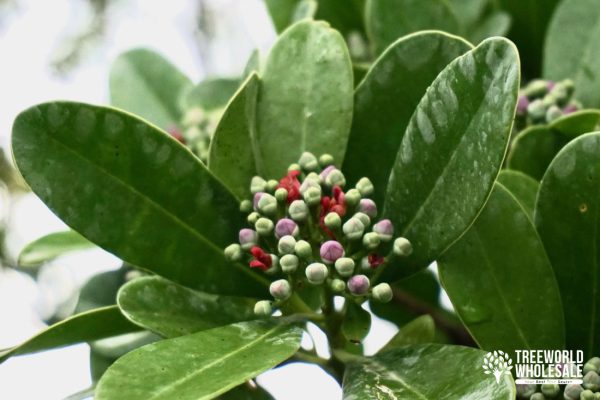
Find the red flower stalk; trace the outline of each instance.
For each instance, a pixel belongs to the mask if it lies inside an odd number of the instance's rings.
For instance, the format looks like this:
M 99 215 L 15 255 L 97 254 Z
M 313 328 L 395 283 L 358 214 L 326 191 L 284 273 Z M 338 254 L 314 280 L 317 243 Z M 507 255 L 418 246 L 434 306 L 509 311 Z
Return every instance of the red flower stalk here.
M 249 264 L 251 268 L 258 268 L 264 271 L 269 269 L 272 264 L 272 260 L 271 256 L 259 247 L 255 246 L 251 248 L 251 252 L 254 258 Z

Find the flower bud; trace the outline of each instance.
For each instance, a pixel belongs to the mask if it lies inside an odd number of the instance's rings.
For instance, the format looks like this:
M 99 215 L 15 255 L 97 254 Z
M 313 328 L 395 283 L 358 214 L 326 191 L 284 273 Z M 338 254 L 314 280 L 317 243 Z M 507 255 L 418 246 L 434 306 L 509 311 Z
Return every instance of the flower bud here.
M 527 108 L 529 104 L 529 99 L 524 95 L 520 95 L 518 99 L 517 106 L 517 112 L 516 110 L 517 115 L 521 116 L 525 116 L 527 112 Z
M 583 388 L 578 384 L 567 384 L 564 390 L 564 396 L 565 400 L 579 400 L 580 398 L 581 393 L 583 392 Z
M 330 229 L 335 230 L 340 228 L 342 223 L 341 217 L 335 212 L 330 212 L 325 216 L 324 221 L 325 225 Z
M 269 290 L 271 294 L 275 299 L 280 300 L 285 300 L 291 296 L 292 290 L 290 283 L 285 279 L 280 279 L 271 283 Z
M 326 184 L 331 187 L 338 186 L 342 187 L 345 186 L 346 182 L 344 174 L 339 170 L 337 169 L 333 169 L 327 176 L 325 180 Z
M 371 221 L 370 217 L 366 214 L 362 212 L 356 212 L 353 217 L 359 219 L 365 228 L 369 226 L 371 222 Z
M 277 211 L 277 201 L 275 197 L 267 193 L 263 193 L 258 202 L 258 210 L 263 214 L 271 216 L 275 215 Z
M 304 152 L 301 156 L 298 163 L 300 167 L 306 171 L 312 171 L 316 170 L 319 166 L 319 163 L 315 155 L 309 152 Z
M 353 274 L 355 266 L 354 260 L 352 258 L 342 257 L 343 258 L 338 258 L 335 262 L 335 268 L 338 274 L 343 277 L 349 277 Z
M 563 115 L 561 110 L 558 106 L 554 105 L 551 105 L 546 112 L 546 117 L 545 115 L 546 122 L 550 123 L 551 122 L 557 119 Z
M 261 300 L 256 303 L 254 307 L 254 313 L 258 316 L 262 316 L 266 317 L 271 315 L 272 311 L 271 302 L 266 300 Z
M 259 218 L 260 218 L 260 214 L 257 212 L 253 212 L 249 214 L 247 218 L 248 223 L 254 225 Z
M 254 210 L 258 211 L 259 210 L 258 205 L 260 200 L 265 193 L 263 192 L 258 192 L 254 194 L 253 199 L 253 206 Z
M 560 392 L 560 386 L 557 384 L 548 383 L 546 384 L 542 384 L 541 387 L 541 392 L 546 396 L 553 398 L 557 396 Z
M 319 162 L 320 166 L 324 168 L 334 163 L 334 157 L 329 154 L 322 154 L 319 158 Z
M 313 171 L 307 174 L 304 180 L 305 183 L 307 180 L 312 181 L 310 184 L 315 184 L 320 186 L 323 180 L 319 174 Z
M 237 244 L 231 244 L 225 248 L 224 253 L 225 258 L 229 261 L 235 262 L 241 260 L 243 255 L 241 246 Z
M 320 248 L 320 255 L 323 261 L 330 264 L 335 262 L 338 259 L 344 256 L 344 249 L 342 245 L 338 242 L 334 240 L 329 240 L 322 244 Z
M 304 201 L 305 201 L 308 206 L 315 206 L 319 204 L 321 199 L 321 190 L 320 185 L 317 189 L 317 187 L 309 187 L 303 194 Z
M 389 219 L 385 219 L 376 223 L 373 227 L 373 232 L 375 232 L 380 236 L 381 241 L 386 242 L 390 241 L 393 237 L 394 230 L 393 225 Z
M 308 206 L 306 204 L 303 200 L 295 200 L 289 205 L 288 212 L 291 218 L 296 221 L 301 222 L 306 220 L 308 216 L 309 212 Z
M 322 182 L 325 182 L 329 174 L 336 169 L 334 165 L 330 165 L 323 169 L 319 175 L 320 178 Z
M 293 236 L 289 235 L 286 235 L 281 238 L 280 239 L 278 243 L 278 250 L 280 254 L 290 254 L 294 253 L 295 246 L 296 244 L 296 240 Z
M 286 254 L 281 258 L 280 263 L 281 268 L 284 273 L 289 274 L 295 272 L 298 266 L 299 262 L 299 261 L 297 256 L 293 254 Z
M 268 180 L 266 184 L 266 191 L 272 193 L 276 190 L 279 183 L 277 180 L 271 179 L 272 180 Z
M 240 201 L 240 211 L 244 213 L 248 213 L 252 212 L 253 205 L 251 201 L 247 199 Z
M 280 203 L 282 203 L 286 202 L 288 194 L 288 191 L 284 188 L 279 188 L 275 190 L 275 196 L 276 200 Z
M 374 218 L 377 214 L 377 207 L 374 201 L 370 199 L 365 198 L 361 199 L 358 206 L 358 210 L 363 213 L 367 215 L 370 219 Z
M 378 247 L 381 241 L 380 237 L 379 236 L 376 232 L 367 232 L 363 237 L 363 245 L 366 249 L 371 250 L 373 250 Z
M 322 284 L 328 276 L 328 269 L 324 264 L 320 263 L 313 263 L 308 265 L 305 271 L 306 276 L 309 282 L 313 284 Z
M 271 259 L 271 266 L 264 272 L 269 275 L 273 275 L 279 272 L 280 271 L 279 264 L 279 257 L 274 254 L 270 254 L 269 256 Z
M 239 241 L 241 246 L 243 250 L 248 250 L 257 244 L 258 240 L 258 236 L 257 232 L 251 229 L 246 228 L 239 230 Z
M 361 271 L 370 271 L 371 269 L 371 265 L 369 261 L 368 256 L 364 256 L 366 257 L 362 257 L 360 261 L 360 267 Z
M 330 286 L 331 290 L 335 293 L 340 293 L 344 292 L 346 285 L 344 281 L 336 278 L 337 279 L 334 279 L 330 282 Z
M 536 120 L 540 120 L 544 118 L 546 112 L 546 108 L 543 101 L 539 99 L 538 99 L 531 102 L 528 107 L 527 110 L 532 119 Z
M 301 171 L 301 166 L 295 162 L 288 167 L 288 172 L 295 171 Z
M 293 220 L 286 218 L 281 218 L 277 223 L 275 227 L 275 234 L 277 238 L 281 238 L 286 235 L 297 236 L 299 232 L 299 229 L 297 225 Z
M 408 256 L 412 253 L 412 245 L 409 240 L 403 237 L 399 237 L 394 241 L 393 250 L 394 254 L 401 257 Z
M 343 224 L 342 230 L 344 234 L 348 239 L 352 240 L 356 240 L 361 238 L 363 234 L 365 227 L 359 218 L 353 217 Z
M 595 367 L 593 370 L 598 373 L 600 373 L 600 358 L 598 357 L 594 357 L 587 361 L 586 365 L 589 364 Z M 590 371 L 585 371 L 585 365 L 584 368 L 584 373 L 586 373 Z
M 596 399 L 596 398 L 593 391 L 589 390 L 585 390 L 581 392 L 580 395 L 579 399 L 582 400 L 592 400 Z
M 345 198 L 346 204 L 350 207 L 355 207 L 359 202 L 361 198 L 361 195 L 358 189 L 349 189 L 345 194 Z
M 312 250 L 311 246 L 308 242 L 303 240 L 298 240 L 294 248 L 296 255 L 300 258 L 305 260 L 309 259 L 312 255 Z
M 255 176 L 251 179 L 250 190 L 252 194 L 256 194 L 260 192 L 264 192 L 266 189 L 266 182 L 262 177 L 258 176 Z
M 271 235 L 273 231 L 274 225 L 274 224 L 271 220 L 267 218 L 262 217 L 257 220 L 255 224 L 255 228 L 259 235 L 263 237 L 267 237 Z
M 367 177 L 363 177 L 357 182 L 356 187 L 362 196 L 367 196 L 371 195 L 374 191 L 374 187 L 372 183 Z
M 348 280 L 347 286 L 351 294 L 357 296 L 361 296 L 367 294 L 370 286 L 370 282 L 367 276 L 363 275 L 355 275 Z
M 530 98 L 535 97 L 540 97 L 544 95 L 549 91 L 548 82 L 538 79 L 532 81 L 524 88 L 523 92 L 526 96 Z
M 600 390 L 600 376 L 597 372 L 593 371 L 588 371 L 583 378 L 583 387 L 590 390 L 595 391 L 593 392 Z
M 386 303 L 390 301 L 393 297 L 393 293 L 392 289 L 389 284 L 385 283 L 381 283 L 372 288 L 372 295 L 373 299 L 382 303 Z
M 541 393 L 535 393 L 528 399 L 531 400 L 546 400 L 545 396 Z
M 528 399 L 535 393 L 537 389 L 537 385 L 529 384 L 517 384 L 516 386 L 516 390 L 517 398 L 522 399 Z

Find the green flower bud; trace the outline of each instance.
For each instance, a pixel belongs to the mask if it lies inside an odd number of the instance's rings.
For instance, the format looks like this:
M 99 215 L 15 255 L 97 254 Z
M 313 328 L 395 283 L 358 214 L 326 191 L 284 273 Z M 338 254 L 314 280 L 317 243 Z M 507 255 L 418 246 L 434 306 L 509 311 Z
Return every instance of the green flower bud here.
M 276 190 L 279 183 L 277 180 L 272 179 L 266 182 L 266 191 L 271 192 L 271 193 L 275 191 Z
M 359 218 L 353 217 L 346 221 L 343 225 L 342 229 L 345 236 L 350 240 L 357 240 L 361 238 L 363 234 L 365 227 Z
M 293 171 L 301 171 L 301 166 L 295 162 L 288 167 L 288 172 Z
M 247 218 L 248 223 L 254 225 L 260 217 L 260 214 L 257 212 L 253 212 L 249 214 Z
M 295 272 L 298 266 L 299 262 L 299 261 L 297 256 L 293 254 L 286 254 L 281 258 L 280 263 L 281 268 L 284 273 L 289 274 Z
M 371 270 L 371 265 L 367 256 L 361 258 L 360 265 L 361 270 L 365 272 Z
M 311 173 L 307 174 L 304 180 L 305 181 L 307 181 L 308 180 L 313 182 L 318 185 L 321 185 L 322 181 L 322 179 L 319 174 L 318 174 L 315 172 L 309 172 Z
M 296 243 L 296 239 L 291 235 L 286 235 L 281 238 L 280 239 L 278 243 L 278 250 L 280 254 L 290 254 L 294 253 Z
M 554 87 L 551 92 L 551 95 L 556 99 L 556 103 L 563 105 L 568 101 L 569 97 L 569 95 L 567 87 L 561 82 L 558 82 Z
M 544 395 L 541 393 L 534 393 L 530 398 L 530 400 L 546 400 Z
M 251 193 L 254 194 L 265 191 L 266 187 L 266 182 L 262 177 L 258 176 L 254 176 L 251 181 L 250 188 Z
M 516 390 L 517 398 L 522 399 L 529 399 L 531 395 L 533 395 L 536 391 L 537 386 L 536 385 L 524 384 L 517 384 L 516 386 Z
M 600 373 L 600 358 L 598 357 L 594 357 L 587 361 L 586 365 L 589 364 L 590 364 L 595 367 L 594 371 Z M 585 366 L 584 369 L 584 373 L 586 373 L 590 371 L 585 371 Z
M 597 372 L 593 371 L 588 371 L 585 375 L 583 379 L 583 387 L 590 390 L 595 391 L 593 392 L 600 390 L 600 376 Z
M 280 271 L 279 264 L 279 259 L 276 255 L 272 254 L 270 255 L 272 262 L 271 267 L 270 267 L 264 272 L 269 275 L 274 275 Z
M 558 106 L 554 105 L 551 105 L 546 112 L 546 117 L 545 115 L 546 122 L 550 123 L 551 122 L 562 116 L 563 114 L 561 110 Z
M 382 303 L 386 303 L 390 301 L 393 297 L 393 293 L 392 289 L 390 285 L 386 283 L 381 283 L 372 288 L 372 298 Z
M 339 186 L 341 187 L 345 186 L 346 182 L 344 174 L 339 170 L 335 169 L 329 173 L 326 178 L 325 181 L 326 184 L 331 187 L 335 186 Z
M 335 268 L 338 274 L 343 277 L 348 277 L 352 276 L 353 272 L 354 272 L 355 264 L 353 259 L 348 257 L 338 258 L 335 262 Z
M 280 203 L 282 203 L 286 202 L 288 194 L 288 191 L 284 188 L 279 188 L 275 190 L 275 196 L 276 200 Z
M 288 213 L 292 219 L 298 222 L 302 222 L 306 220 L 309 214 L 309 210 L 307 204 L 302 200 L 294 200 L 290 205 L 288 209 Z
M 193 107 L 186 112 L 183 119 L 183 124 L 186 126 L 196 125 L 200 125 L 204 121 L 205 117 L 205 113 L 203 109 L 199 107 Z
M 380 236 L 375 232 L 367 232 L 363 237 L 363 246 L 369 250 L 373 250 L 377 248 L 379 245 L 381 241 Z
M 342 223 L 341 217 L 335 212 L 330 212 L 325 216 L 324 221 L 325 225 L 330 229 L 335 230 L 340 228 Z
M 412 244 L 406 238 L 402 237 L 398 237 L 394 242 L 393 249 L 394 254 L 401 257 L 408 256 L 412 253 Z
M 344 281 L 336 278 L 336 279 L 331 280 L 329 284 L 332 291 L 337 294 L 342 293 L 345 291 L 346 285 Z
M 248 213 L 252 212 L 253 206 L 251 201 L 247 199 L 246 200 L 242 200 L 240 203 L 240 211 L 244 213 Z
M 273 233 L 274 225 L 273 221 L 267 218 L 262 217 L 257 220 L 255 224 L 255 228 L 259 235 L 263 237 L 265 237 L 269 236 Z
M 271 294 L 275 299 L 280 300 L 285 300 L 290 297 L 292 293 L 292 289 L 290 283 L 285 279 L 280 279 L 271 283 L 269 290 Z
M 266 317 L 271 315 L 272 313 L 272 309 L 271 302 L 267 300 L 261 300 L 256 303 L 254 307 L 254 312 L 257 316 L 261 316 Z
M 557 104 L 557 100 L 555 96 L 553 94 L 549 94 L 545 96 L 544 96 L 542 100 L 542 104 L 544 107 L 544 109 L 546 109 L 551 106 Z
M 277 201 L 275 197 L 265 192 L 260 198 L 258 202 L 258 210 L 263 214 L 271 216 L 275 215 L 277 211 Z
M 328 269 L 324 264 L 320 263 L 313 263 L 308 265 L 305 271 L 306 276 L 309 282 L 313 284 L 322 284 L 328 276 Z
M 540 97 L 544 95 L 548 92 L 548 84 L 546 81 L 537 79 L 532 81 L 524 88 L 523 93 L 526 96 L 530 98 L 535 97 Z
M 294 249 L 294 250 L 297 256 L 302 259 L 306 260 L 312 257 L 312 250 L 311 246 L 308 242 L 303 240 L 300 240 L 296 242 Z
M 242 247 L 238 244 L 232 244 L 228 246 L 227 246 L 224 251 L 225 258 L 229 261 L 236 262 L 241 260 L 243 256 Z
M 541 391 L 544 395 L 552 398 L 557 396 L 560 392 L 560 386 L 557 384 L 553 384 L 547 383 L 549 384 L 542 384 L 541 387 Z
M 363 177 L 357 182 L 356 187 L 362 196 L 370 196 L 374 191 L 374 187 L 372 183 L 367 177 Z
M 371 225 L 371 220 L 369 216 L 366 214 L 362 212 L 356 212 L 353 217 L 359 219 L 365 228 L 366 228 Z
M 579 399 L 582 400 L 595 400 L 596 397 L 595 396 L 593 391 L 589 390 L 585 390 L 581 392 L 580 395 Z
M 536 120 L 540 120 L 544 118 L 545 116 L 546 111 L 546 107 L 543 101 L 538 99 L 533 101 L 528 105 L 527 110 L 528 113 L 532 119 Z
M 346 204 L 350 207 L 354 207 L 358 205 L 361 199 L 361 195 L 358 189 L 349 189 L 345 194 L 345 198 Z
M 322 154 L 319 158 L 319 163 L 322 168 L 326 167 L 333 164 L 334 162 L 334 157 L 329 154 Z
M 320 187 L 309 187 L 303 194 L 304 201 L 305 201 L 308 206 L 316 206 L 316 205 L 320 204 L 321 198 L 321 191 Z
M 564 396 L 565 400 L 579 400 L 580 396 L 583 391 L 583 389 L 580 385 L 576 384 L 567 384 L 564 390 Z
M 312 171 L 316 170 L 319 166 L 319 163 L 315 155 L 309 152 L 304 152 L 301 156 L 298 163 L 300 167 L 306 171 Z

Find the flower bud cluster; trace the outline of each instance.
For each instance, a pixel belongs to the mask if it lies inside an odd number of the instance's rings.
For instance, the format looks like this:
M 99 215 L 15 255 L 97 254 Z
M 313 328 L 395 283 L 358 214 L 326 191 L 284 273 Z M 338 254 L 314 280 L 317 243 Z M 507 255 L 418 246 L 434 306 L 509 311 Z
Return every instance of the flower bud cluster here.
M 369 298 L 382 302 L 391 301 L 392 289 L 388 283 L 371 284 L 377 270 L 398 259 L 410 255 L 412 251 L 411 243 L 404 237 L 394 238 L 394 226 L 389 219 L 378 219 L 378 207 L 370 197 L 375 190 L 369 178 L 361 178 L 353 188 L 346 188 L 347 184 L 344 174 L 334 166 L 334 158 L 326 154 L 318 157 L 305 151 L 296 164 L 290 166 L 286 175 L 278 181 L 255 176 L 250 183 L 252 198 L 241 202 L 240 209 L 248 214 L 247 220 L 250 227 L 240 229 L 238 243 L 231 244 L 225 250 L 225 256 L 231 261 L 241 261 L 274 277 L 269 290 L 277 305 L 282 304 L 295 292 L 309 285 L 325 286 L 331 293 L 360 301 Z M 255 313 L 268 316 L 271 312 L 270 303 L 262 301 L 255 306 Z
M 199 107 L 193 107 L 187 111 L 180 122 L 179 128 L 172 127 L 168 129 L 169 133 L 176 139 L 185 145 L 197 156 L 205 163 L 207 162 L 209 145 L 215 131 L 218 122 L 221 117 L 223 110 L 221 109 L 207 111 Z
M 517 104 L 516 121 L 519 130 L 531 125 L 549 123 L 562 116 L 580 110 L 582 106 L 579 102 L 573 99 L 574 85 L 573 81 L 568 79 L 559 82 L 549 81 L 539 79 L 532 81 L 527 85 L 521 89 Z

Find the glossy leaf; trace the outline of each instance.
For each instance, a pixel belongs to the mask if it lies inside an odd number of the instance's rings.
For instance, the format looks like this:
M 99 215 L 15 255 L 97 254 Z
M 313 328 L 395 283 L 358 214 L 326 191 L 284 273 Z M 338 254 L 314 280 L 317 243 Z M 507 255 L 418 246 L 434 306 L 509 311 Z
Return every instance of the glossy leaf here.
M 140 326 L 166 337 L 175 337 L 190 334 L 195 332 L 246 320 L 254 319 L 253 307 L 257 300 L 238 297 L 219 296 L 196 291 L 184 287 L 159 277 L 154 276 L 138 278 L 128 283 L 121 288 L 118 294 L 118 304 L 124 315 L 134 323 Z
M 56 102 L 38 105 L 20 114 L 14 123 L 12 141 L 16 164 L 33 190 L 58 216 L 88 239 L 130 263 L 153 271 L 170 279 L 204 291 L 250 295 L 263 292 L 263 285 L 258 283 L 262 278 L 244 266 L 230 263 L 225 260 L 222 249 L 237 238 L 237 229 L 243 224 L 237 200 L 202 164 L 194 155 L 165 133 L 129 114 L 113 109 L 71 102 Z
M 118 290 L 126 281 L 127 272 L 131 269 L 123 267 L 116 270 L 103 272 L 93 276 L 84 284 L 80 291 L 78 302 L 76 308 L 76 312 L 82 312 L 97 308 L 116 304 L 117 294 Z
M 430 315 L 423 315 L 401 327 L 397 334 L 378 352 L 380 353 L 385 352 L 396 348 L 411 345 L 434 342 L 435 333 L 435 323 L 433 319 Z
M 164 129 L 168 129 L 179 124 L 181 117 L 181 111 L 179 107 L 179 97 L 192 86 L 191 81 L 173 65 L 159 54 L 147 49 L 135 49 L 120 55 L 111 66 L 110 75 L 110 87 L 111 103 L 115 106 L 136 114 Z
M 209 78 L 190 88 L 184 95 L 183 106 L 186 109 L 197 107 L 207 111 L 218 109 L 226 106 L 231 98 L 238 89 L 240 85 L 239 79 L 225 78 Z
M 467 37 L 474 43 L 478 43 L 488 38 L 496 36 L 505 36 L 509 30 L 511 25 L 511 18 L 508 13 L 501 11 L 497 11 L 492 13 L 482 20 L 470 33 Z
M 213 398 L 277 365 L 294 354 L 300 346 L 302 330 L 296 327 L 271 321 L 256 321 L 229 325 L 190 335 L 162 341 L 148 345 L 127 354 L 110 367 L 99 383 L 96 393 L 96 400 L 111 400 L 115 398 L 125 398 L 129 400 L 159 400 L 163 399 L 194 400 Z
M 68 253 L 77 251 L 90 249 L 95 247 L 95 245 L 76 232 L 72 231 L 65 231 L 52 233 L 42 237 L 26 245 L 21 251 L 18 258 L 18 265 L 22 267 L 36 267 Z
M 371 325 L 371 316 L 369 312 L 361 307 L 361 305 L 347 299 L 348 303 L 346 306 L 346 315 L 343 321 L 341 328 L 344 335 L 351 343 L 360 343 L 366 336 L 369 332 Z
M 252 177 L 258 174 L 262 166 L 262 160 L 259 156 L 259 152 L 256 134 L 256 103 L 259 84 L 259 77 L 254 72 L 246 81 L 235 95 L 225 111 L 217 127 L 209 148 L 208 166 L 211 171 L 228 186 L 239 199 L 250 197 L 250 182 Z
M 375 196 L 374 200 L 380 204 L 386 188 L 390 172 L 411 116 L 429 86 L 440 72 L 453 60 L 473 48 L 470 44 L 458 37 L 435 31 L 427 31 L 414 34 L 404 37 L 393 44 L 376 60 L 355 92 L 355 111 L 343 169 L 349 182 L 355 182 L 366 175 L 373 183 L 379 196 Z
M 0 351 L 0 362 L 4 361 L 8 358 L 14 356 L 33 353 L 106 337 L 137 331 L 139 328 L 132 324 L 124 317 L 116 306 L 110 306 L 75 315 L 51 326 L 31 338 L 25 342 L 11 349 Z
M 564 324 L 561 301 L 557 283 L 543 245 L 530 218 L 523 207 L 502 184 L 497 184 L 481 214 L 466 234 L 446 252 L 438 262 L 440 279 L 459 316 L 480 347 L 486 350 L 501 350 L 512 353 L 519 349 L 562 349 L 564 345 Z
M 576 89 L 575 97 L 587 107 L 600 107 L 600 77 L 597 72 L 600 61 L 600 54 L 597 47 L 600 40 L 600 30 L 598 26 L 600 19 L 600 8 L 595 0 L 564 0 L 559 4 L 548 28 L 548 33 L 545 39 L 543 73 L 546 78 L 560 80 L 569 78 L 574 80 Z
M 560 151 L 550 165 L 542 180 L 539 192 L 534 216 L 536 225 L 553 267 L 560 288 L 565 314 L 567 348 L 575 350 L 584 350 L 586 359 L 600 352 L 600 339 L 597 334 L 600 321 L 600 265 L 598 261 L 598 250 L 600 215 L 600 131 L 580 136 L 569 143 Z
M 536 198 L 539 187 L 539 183 L 535 180 L 527 175 L 518 171 L 509 170 L 503 169 L 499 175 L 497 181 L 510 191 L 513 196 L 518 200 L 529 218 L 533 219 L 533 211 L 535 206 Z
M 416 0 L 367 0 L 366 11 L 366 24 L 367 32 L 373 43 L 377 54 L 381 53 L 386 47 L 401 37 L 422 30 L 435 29 L 452 33 L 458 33 L 460 29 L 458 20 L 447 0 L 432 0 L 428 1 Z
M 386 269 L 387 274 L 415 271 L 426 266 L 444 251 L 468 229 L 485 203 L 503 160 L 514 116 L 519 82 L 519 63 L 516 48 L 508 40 L 497 38 L 487 40 L 446 67 L 435 80 L 416 109 L 403 138 L 388 185 L 384 213 L 395 225 L 397 232 L 411 241 L 414 251 L 406 261 L 407 267 Z
M 227 392 L 219 396 L 217 399 L 222 400 L 276 400 L 267 391 L 259 386 L 251 386 L 247 384 L 242 385 L 238 386 Z
M 390 399 L 394 398 L 406 400 L 447 400 L 466 399 L 511 400 L 516 397 L 515 388 L 511 375 L 504 375 L 498 385 L 493 375 L 485 375 L 481 365 L 486 352 L 473 348 L 434 344 L 424 344 L 394 349 L 366 359 L 361 363 L 349 365 L 346 371 L 343 384 L 344 400 L 360 399 L 365 400 Z
M 267 178 L 277 178 L 284 174 L 290 164 L 297 161 L 303 151 L 310 151 L 317 154 L 328 153 L 333 155 L 338 165 L 342 164 L 352 118 L 353 90 L 352 68 L 346 44 L 340 34 L 321 22 L 306 21 L 297 23 L 281 35 L 271 51 L 266 63 L 259 93 L 257 108 L 257 133 L 260 155 L 264 167 L 262 173 Z

